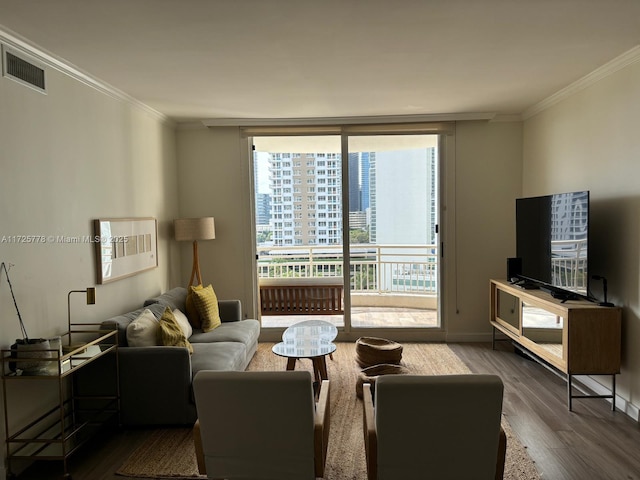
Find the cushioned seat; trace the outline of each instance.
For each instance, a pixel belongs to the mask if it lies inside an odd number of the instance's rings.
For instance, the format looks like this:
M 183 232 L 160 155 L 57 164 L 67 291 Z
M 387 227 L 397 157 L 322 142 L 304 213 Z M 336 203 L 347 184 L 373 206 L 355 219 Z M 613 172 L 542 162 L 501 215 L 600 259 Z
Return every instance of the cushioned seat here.
M 245 479 L 312 480 L 323 476 L 326 457 L 330 423 L 329 380 L 323 381 L 317 404 L 314 400 L 311 374 L 307 371 L 249 372 L 224 372 L 202 371 L 195 376 L 193 384 L 199 418 L 194 429 L 194 438 L 199 471 L 214 479 Z
M 468 374 L 464 375 L 385 375 L 378 378 L 375 394 L 375 408 L 369 384 L 364 384 L 363 413 L 368 480 L 422 480 L 426 478 L 442 480 L 493 480 L 503 478 L 506 447 L 506 437 L 501 427 L 503 384 L 498 376 L 491 375 Z
M 193 343 L 228 342 L 240 342 L 246 345 L 250 345 L 257 342 L 260 333 L 259 322 L 253 319 L 247 319 L 240 322 L 227 323 L 223 322 L 220 326 L 209 332 L 204 332 L 200 329 L 194 329 L 192 334 L 189 338 L 189 342 Z
M 191 357 L 191 367 L 193 375 L 202 370 L 223 370 L 240 371 L 244 369 L 244 361 L 246 349 L 245 344 L 237 342 L 215 342 L 213 343 L 198 343 L 192 344 L 195 353 Z

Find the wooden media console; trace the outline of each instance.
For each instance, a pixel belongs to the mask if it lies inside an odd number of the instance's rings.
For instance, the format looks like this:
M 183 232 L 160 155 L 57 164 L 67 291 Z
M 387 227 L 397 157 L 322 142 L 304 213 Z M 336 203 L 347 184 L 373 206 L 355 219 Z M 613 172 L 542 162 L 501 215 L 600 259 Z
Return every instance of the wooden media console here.
M 501 280 L 490 280 L 490 322 L 492 326 L 494 347 L 498 331 L 540 360 L 566 375 L 568 387 L 568 408 L 572 411 L 572 399 L 577 398 L 612 398 L 612 410 L 615 410 L 615 375 L 620 373 L 621 357 L 621 308 L 600 306 L 585 299 L 562 301 L 541 290 L 526 290 Z M 573 395 L 572 375 L 611 375 L 612 379 L 611 395 Z

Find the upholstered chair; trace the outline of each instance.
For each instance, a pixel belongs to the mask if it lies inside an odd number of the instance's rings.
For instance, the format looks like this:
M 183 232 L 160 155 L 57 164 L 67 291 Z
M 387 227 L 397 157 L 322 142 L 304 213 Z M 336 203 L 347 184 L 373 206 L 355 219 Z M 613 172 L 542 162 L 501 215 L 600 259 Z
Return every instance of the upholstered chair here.
M 194 430 L 194 438 L 199 471 L 211 479 L 249 479 L 312 480 L 323 477 L 330 424 L 329 391 L 329 380 L 322 381 L 317 404 L 314 394 L 312 378 L 308 371 L 251 372 L 213 371 L 201 371 L 195 375 L 193 384 L 198 417 Z
M 363 395 L 365 447 L 369 480 L 426 479 L 449 480 L 490 480 L 503 478 L 506 444 L 506 437 L 501 427 L 503 384 L 498 376 L 469 374 L 436 376 L 418 375 L 394 375 L 378 377 L 373 398 L 370 384 L 364 384 Z

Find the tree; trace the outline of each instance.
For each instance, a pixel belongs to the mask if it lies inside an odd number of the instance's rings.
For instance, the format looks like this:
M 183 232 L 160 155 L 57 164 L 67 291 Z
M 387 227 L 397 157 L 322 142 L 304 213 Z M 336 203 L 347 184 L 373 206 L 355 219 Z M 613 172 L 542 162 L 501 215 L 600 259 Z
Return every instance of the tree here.
M 358 244 L 369 243 L 369 231 L 362 229 L 350 229 L 349 235 L 350 237 L 350 243 L 354 244 Z

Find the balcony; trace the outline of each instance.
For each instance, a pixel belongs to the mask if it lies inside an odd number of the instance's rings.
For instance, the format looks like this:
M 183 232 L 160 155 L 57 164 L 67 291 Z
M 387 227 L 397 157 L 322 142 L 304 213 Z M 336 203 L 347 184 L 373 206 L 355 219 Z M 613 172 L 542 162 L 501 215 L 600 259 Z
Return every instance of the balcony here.
M 438 254 L 437 245 L 384 245 L 352 244 L 349 259 L 349 289 L 351 293 L 351 323 L 354 328 L 421 328 L 438 326 L 437 304 Z M 258 248 L 258 275 L 260 280 L 312 279 L 317 278 L 326 281 L 331 278 L 342 282 L 344 265 L 341 245 L 326 246 L 262 246 Z M 340 326 L 344 324 L 342 315 L 264 315 L 262 319 L 263 327 L 285 327 L 306 318 L 324 319 Z

